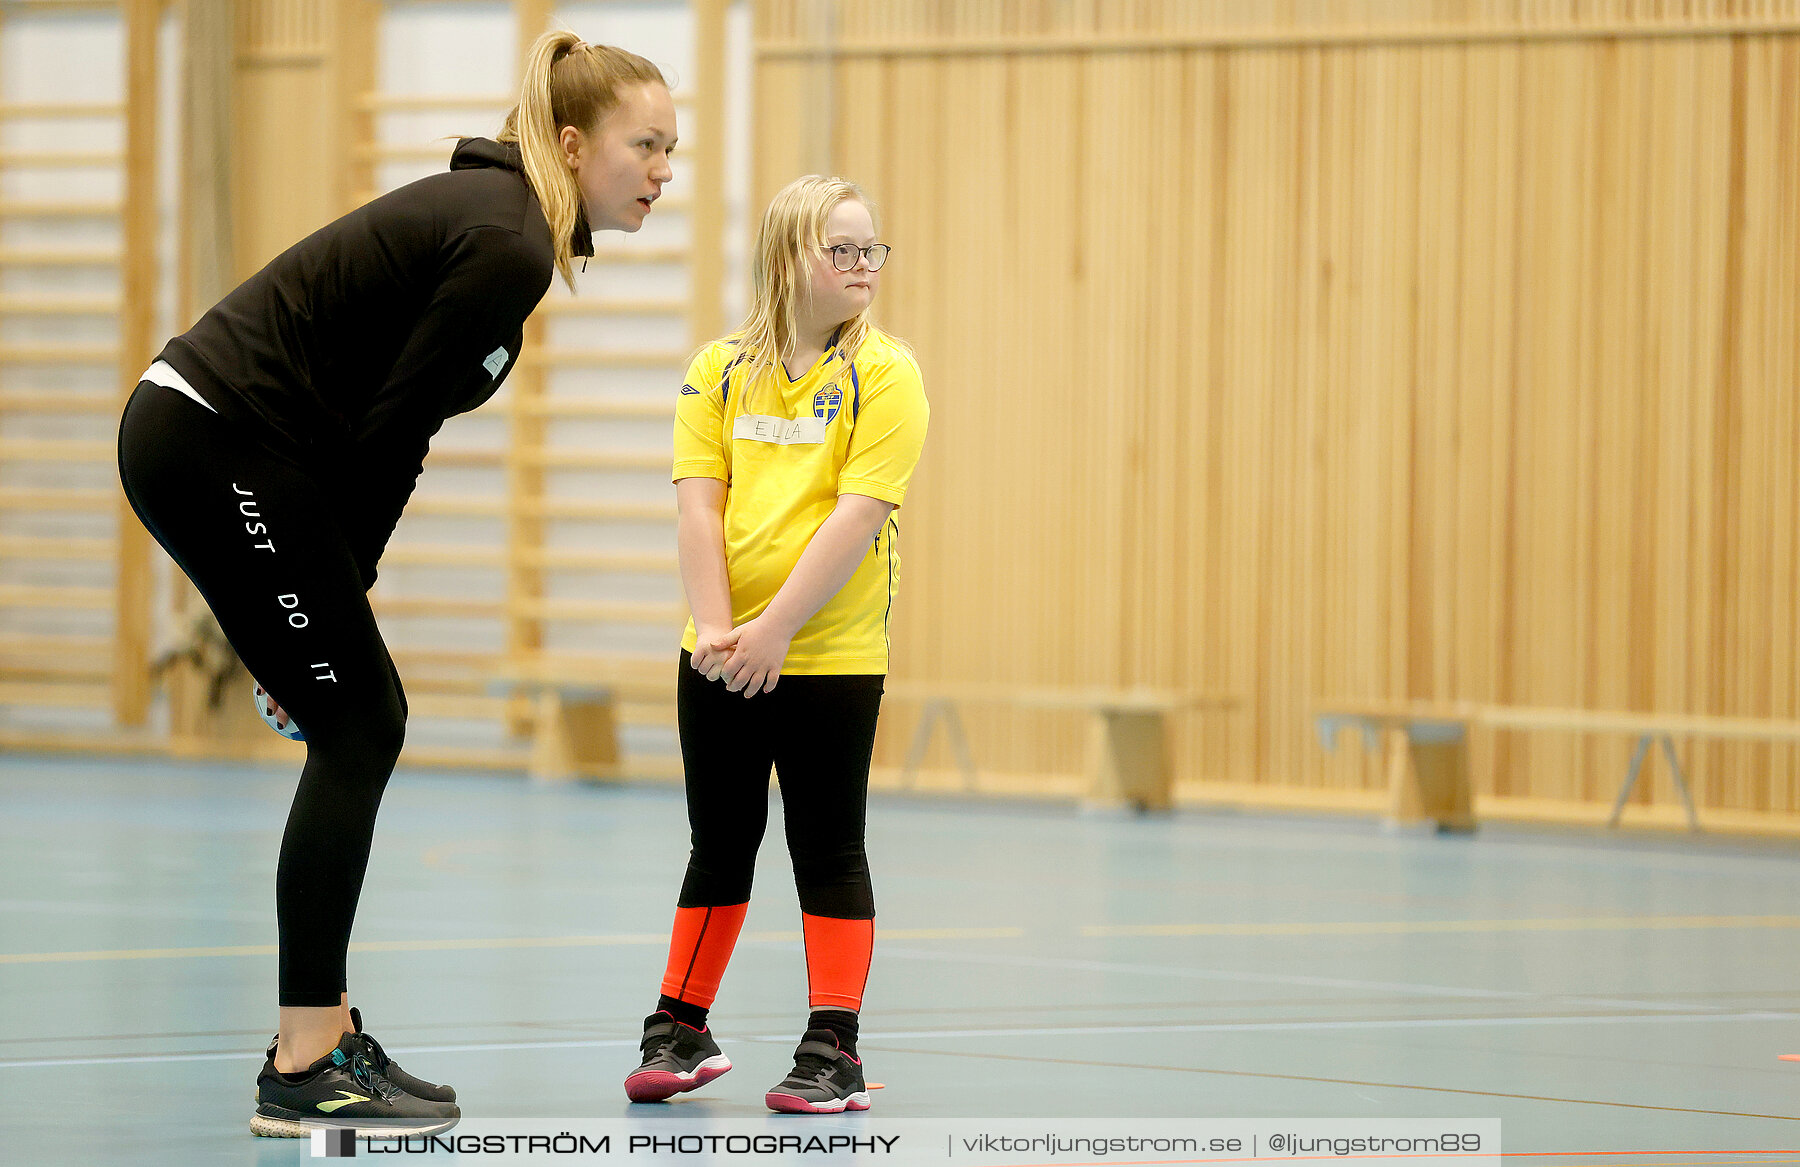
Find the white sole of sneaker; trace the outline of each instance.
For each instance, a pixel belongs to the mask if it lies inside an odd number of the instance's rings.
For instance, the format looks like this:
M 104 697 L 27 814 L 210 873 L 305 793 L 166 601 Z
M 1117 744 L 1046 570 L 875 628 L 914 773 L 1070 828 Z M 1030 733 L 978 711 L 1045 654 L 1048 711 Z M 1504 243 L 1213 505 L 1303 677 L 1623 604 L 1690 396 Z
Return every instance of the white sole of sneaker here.
M 815 1103 L 790 1094 L 770 1091 L 765 1097 L 765 1102 L 770 1110 L 780 1113 L 834 1114 L 850 1110 L 864 1111 L 870 1109 L 870 1097 L 867 1091 L 856 1092 L 846 1098 L 824 1103 Z
M 253 1113 L 249 1129 L 252 1134 L 259 1137 L 280 1138 L 310 1138 L 314 1130 L 346 1129 L 351 1123 L 299 1121 Z M 423 1136 L 439 1134 L 457 1125 L 459 1119 L 381 1125 L 359 1125 L 354 1127 L 360 1137 L 368 1136 L 379 1137 Z

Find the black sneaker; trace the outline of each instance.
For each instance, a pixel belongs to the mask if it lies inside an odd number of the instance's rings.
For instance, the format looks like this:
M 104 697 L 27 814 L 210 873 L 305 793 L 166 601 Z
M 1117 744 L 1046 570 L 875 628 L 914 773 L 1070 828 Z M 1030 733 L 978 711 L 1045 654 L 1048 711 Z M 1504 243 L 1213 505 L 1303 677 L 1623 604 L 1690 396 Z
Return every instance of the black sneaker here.
M 389 1057 L 376 1039 L 364 1031 L 359 1009 L 352 1007 L 350 1011 L 355 1033 L 362 1041 L 372 1067 L 407 1093 L 424 1100 L 438 1102 L 455 1102 L 456 1093 L 453 1087 L 429 1083 L 408 1073 Z M 278 1035 L 273 1037 L 266 1051 L 266 1058 L 272 1062 L 278 1042 Z
M 628 1098 L 634 1102 L 661 1102 L 679 1093 L 698 1089 L 731 1069 L 731 1063 L 715 1043 L 709 1030 L 698 1030 L 676 1021 L 667 1012 L 657 1012 L 646 1018 L 644 1035 L 640 1047 L 643 1053 L 642 1064 L 623 1082 Z
M 364 1030 L 359 1010 L 353 1006 L 350 1011 L 355 1033 L 363 1042 L 373 1068 L 407 1093 L 417 1098 L 434 1102 L 456 1102 L 456 1092 L 452 1086 L 429 1083 L 406 1072 L 394 1062 L 376 1040 Z
M 268 1137 L 309 1137 L 313 1130 L 348 1128 L 388 1135 L 431 1135 L 450 1129 L 460 1120 L 460 1109 L 453 1103 L 427 1101 L 409 1095 L 373 1067 L 359 1034 L 345 1033 L 336 1048 L 309 1067 L 298 1083 L 276 1072 L 271 1055 L 257 1078 L 257 1107 L 250 1124 L 252 1134 Z
M 870 1103 L 860 1061 L 841 1050 L 835 1033 L 824 1029 L 808 1029 L 795 1052 L 795 1066 L 786 1079 L 768 1091 L 764 1101 L 771 1110 L 784 1113 L 837 1113 L 849 1110 L 868 1110 Z

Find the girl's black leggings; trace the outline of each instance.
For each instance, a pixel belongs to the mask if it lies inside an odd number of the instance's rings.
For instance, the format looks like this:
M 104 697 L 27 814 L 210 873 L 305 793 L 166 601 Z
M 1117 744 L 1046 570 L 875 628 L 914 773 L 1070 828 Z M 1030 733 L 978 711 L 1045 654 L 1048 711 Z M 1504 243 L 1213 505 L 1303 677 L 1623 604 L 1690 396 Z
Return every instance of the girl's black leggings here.
M 125 493 L 143 524 L 195 584 L 250 672 L 294 719 L 306 737 L 307 755 L 281 845 L 275 888 L 279 935 L 279 1003 L 283 1006 L 336 1006 L 346 988 L 346 953 L 380 800 L 403 743 L 407 703 L 392 660 L 375 623 L 358 568 L 318 475 L 177 391 L 147 382 L 137 386 L 122 416 L 118 462 Z M 226 700 L 250 701 L 246 692 L 227 694 Z
M 692 848 L 678 906 L 699 907 L 741 904 L 749 901 L 756 856 L 767 821 L 769 772 L 773 765 L 780 783 L 786 833 L 801 909 L 809 915 L 847 919 L 873 919 L 874 903 L 864 841 L 869 770 L 884 679 L 881 675 L 782 675 L 773 691 L 747 698 L 697 674 L 686 651 L 681 652 L 677 694 Z

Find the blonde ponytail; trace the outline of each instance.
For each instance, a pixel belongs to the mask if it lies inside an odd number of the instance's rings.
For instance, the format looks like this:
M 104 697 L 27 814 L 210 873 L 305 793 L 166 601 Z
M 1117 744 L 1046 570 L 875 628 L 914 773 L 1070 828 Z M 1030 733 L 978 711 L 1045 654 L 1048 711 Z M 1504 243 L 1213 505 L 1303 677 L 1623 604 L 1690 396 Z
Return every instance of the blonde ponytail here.
M 573 290 L 574 233 L 582 215 L 582 197 L 576 178 L 565 162 L 560 141 L 561 127 L 570 126 L 591 134 L 621 102 L 621 90 L 630 85 L 653 82 L 668 86 L 659 68 L 645 58 L 616 47 L 587 44 L 571 31 L 555 30 L 539 36 L 527 54 L 518 102 L 508 114 L 497 140 L 519 144 L 526 177 L 541 204 L 553 241 L 556 270 Z

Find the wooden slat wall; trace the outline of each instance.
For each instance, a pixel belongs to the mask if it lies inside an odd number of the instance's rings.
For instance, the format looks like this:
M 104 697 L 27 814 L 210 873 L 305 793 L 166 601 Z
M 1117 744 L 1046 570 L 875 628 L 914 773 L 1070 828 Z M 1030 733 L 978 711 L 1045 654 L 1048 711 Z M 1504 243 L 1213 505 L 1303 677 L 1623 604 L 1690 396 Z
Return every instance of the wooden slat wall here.
M 1796 365 L 1800 350 L 1800 4 L 1790 0 L 1618 0 L 1608 3 L 1487 2 L 940 3 L 933 0 L 757 0 L 755 207 L 806 167 L 827 166 L 868 185 L 895 250 L 878 313 L 918 347 L 934 409 L 932 440 L 902 521 L 906 576 L 895 617 L 895 674 L 920 679 L 1163 685 L 1242 694 L 1244 712 L 1180 725 L 1176 761 L 1190 795 L 1223 788 L 1330 801 L 1380 781 L 1357 751 L 1320 751 L 1307 714 L 1318 697 L 1404 697 L 1800 717 Z M 1606 802 L 1622 779 L 1629 741 L 1542 734 L 1478 739 L 1478 790 L 1526 805 Z M 1704 806 L 1747 812 L 1800 812 L 1800 756 L 1790 747 L 1707 745 L 1682 750 Z M 1082 727 L 1072 718 L 970 710 L 978 756 L 998 770 L 1050 774 L 1079 768 Z M 895 764 L 912 724 L 896 703 L 878 761 Z M 805 132 L 831 110 L 827 158 L 809 158 Z

